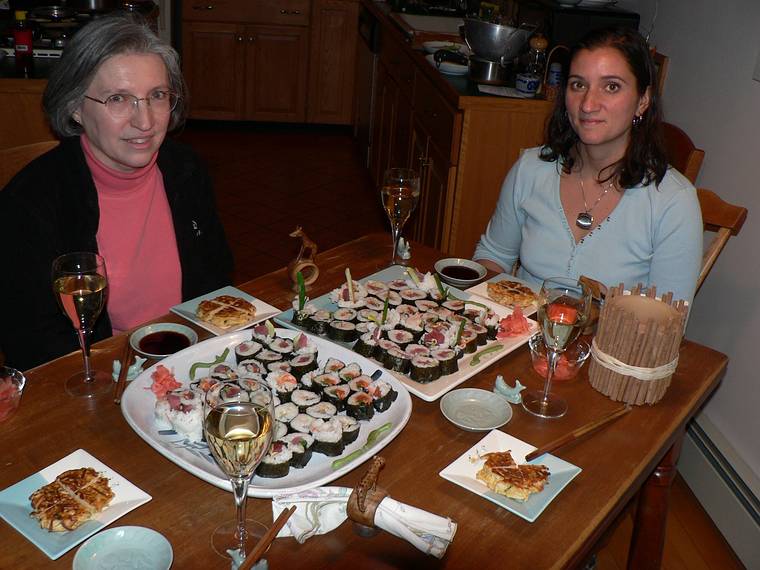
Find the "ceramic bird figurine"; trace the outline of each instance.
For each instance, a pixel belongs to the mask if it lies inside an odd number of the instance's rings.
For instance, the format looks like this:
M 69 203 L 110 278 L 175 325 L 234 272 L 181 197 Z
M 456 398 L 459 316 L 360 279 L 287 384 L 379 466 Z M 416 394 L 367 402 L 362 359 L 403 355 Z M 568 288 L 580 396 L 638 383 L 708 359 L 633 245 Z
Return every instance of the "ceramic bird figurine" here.
M 135 356 L 134 364 L 130 365 L 127 374 L 126 380 L 129 381 L 133 380 L 143 371 L 142 366 L 148 360 L 139 356 Z M 118 360 L 113 360 L 113 367 L 112 376 L 116 382 L 117 381 L 121 370 L 121 362 Z
M 506 398 L 510 403 L 517 404 L 521 402 L 521 392 L 526 387 L 522 385 L 516 377 L 515 382 L 515 386 L 511 387 L 505 382 L 502 375 L 497 375 L 494 388 L 494 392 Z

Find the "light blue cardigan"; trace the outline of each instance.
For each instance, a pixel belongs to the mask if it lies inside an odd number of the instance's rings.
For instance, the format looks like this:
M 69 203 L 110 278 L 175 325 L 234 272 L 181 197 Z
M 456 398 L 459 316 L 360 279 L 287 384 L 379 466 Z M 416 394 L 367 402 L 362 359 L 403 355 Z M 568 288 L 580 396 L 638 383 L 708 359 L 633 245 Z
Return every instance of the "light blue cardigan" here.
M 640 282 L 648 287 L 655 284 L 659 295 L 672 291 L 675 299 L 692 300 L 701 263 L 703 232 L 701 213 L 696 191 L 687 179 L 670 167 L 660 185 L 639 186 L 625 190 L 621 200 L 607 219 L 576 244 L 560 201 L 560 163 L 541 161 L 538 147 L 525 151 L 506 177 L 495 211 L 476 248 L 473 258 L 495 261 L 508 272 L 519 256 L 521 265 L 518 276 L 539 286 L 545 278 L 559 276 L 575 278 L 585 275 L 612 287 L 622 282 L 628 289 Z

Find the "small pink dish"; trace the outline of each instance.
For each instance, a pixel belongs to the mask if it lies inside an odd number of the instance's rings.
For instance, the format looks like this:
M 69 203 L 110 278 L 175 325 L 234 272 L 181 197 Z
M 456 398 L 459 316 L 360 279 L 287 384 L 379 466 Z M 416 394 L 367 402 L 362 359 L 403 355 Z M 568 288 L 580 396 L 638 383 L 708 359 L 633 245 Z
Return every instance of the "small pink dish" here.
M 0 366 L 0 422 L 5 421 L 13 415 L 18 408 L 26 381 L 24 375 L 19 371 L 10 367 Z

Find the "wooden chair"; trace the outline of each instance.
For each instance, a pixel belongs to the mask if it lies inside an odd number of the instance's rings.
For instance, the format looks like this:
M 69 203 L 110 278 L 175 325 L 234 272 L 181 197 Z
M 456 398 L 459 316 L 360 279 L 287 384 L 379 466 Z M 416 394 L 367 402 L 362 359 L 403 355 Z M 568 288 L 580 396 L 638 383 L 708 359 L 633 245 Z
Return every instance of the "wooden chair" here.
M 748 212 L 746 208 L 728 203 L 723 200 L 716 194 L 709 190 L 701 188 L 697 190 L 703 219 L 704 230 L 716 233 L 703 253 L 702 265 L 698 279 L 696 292 L 698 291 L 730 237 L 738 234 L 744 223 Z
M 678 127 L 670 123 L 665 122 L 663 125 L 663 136 L 669 163 L 694 184 L 695 184 L 704 158 L 704 151 L 696 147 L 688 135 Z
M 51 140 L 0 150 L 0 190 L 5 187 L 10 180 L 24 167 L 35 158 L 50 150 L 60 143 L 56 140 Z

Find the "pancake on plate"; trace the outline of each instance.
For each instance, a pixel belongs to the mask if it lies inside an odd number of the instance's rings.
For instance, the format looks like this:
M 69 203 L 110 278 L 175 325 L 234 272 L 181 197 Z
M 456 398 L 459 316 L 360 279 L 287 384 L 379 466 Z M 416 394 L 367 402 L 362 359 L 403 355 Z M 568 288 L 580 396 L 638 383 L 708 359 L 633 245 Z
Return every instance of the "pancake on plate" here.
M 492 491 L 518 501 L 526 501 L 531 494 L 542 491 L 548 479 L 549 471 L 546 466 L 529 464 L 517 465 L 513 459 L 510 452 L 494 452 L 483 455 L 486 460 L 484 466 L 476 473 L 476 478 L 486 484 Z
M 196 310 L 196 314 L 200 319 L 220 328 L 226 329 L 236 326 L 244 325 L 250 322 L 254 319 L 256 312 L 254 305 L 245 299 L 228 295 L 223 295 L 210 299 L 201 301 Z

